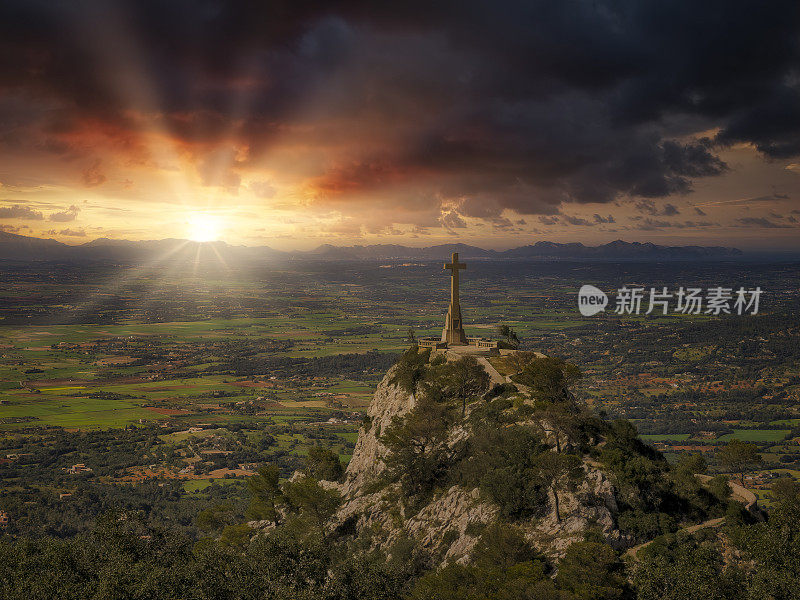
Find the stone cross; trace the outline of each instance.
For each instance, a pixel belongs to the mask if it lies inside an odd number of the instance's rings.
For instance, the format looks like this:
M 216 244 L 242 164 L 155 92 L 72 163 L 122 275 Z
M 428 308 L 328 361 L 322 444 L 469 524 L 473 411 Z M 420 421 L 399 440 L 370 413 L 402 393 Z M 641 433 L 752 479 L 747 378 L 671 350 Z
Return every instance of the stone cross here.
M 445 269 L 451 270 L 451 305 L 459 306 L 459 270 L 466 269 L 466 263 L 460 263 L 458 257 L 458 253 L 452 253 L 452 263 L 445 263 L 444 268 Z
M 466 269 L 466 264 L 458 262 L 458 253 L 454 252 L 450 263 L 445 263 L 444 268 L 451 271 L 451 299 L 441 340 L 442 341 L 452 345 L 465 345 L 468 343 L 463 328 L 460 306 L 459 293 L 459 270 Z

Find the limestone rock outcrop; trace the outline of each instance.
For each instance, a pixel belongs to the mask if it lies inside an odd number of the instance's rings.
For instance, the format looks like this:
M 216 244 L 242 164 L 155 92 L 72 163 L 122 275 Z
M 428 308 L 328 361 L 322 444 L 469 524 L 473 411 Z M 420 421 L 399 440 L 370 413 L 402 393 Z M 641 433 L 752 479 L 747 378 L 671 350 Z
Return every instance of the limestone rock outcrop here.
M 380 437 L 391 424 L 393 417 L 397 416 L 401 417 L 413 409 L 415 402 L 414 395 L 404 390 L 398 385 L 391 383 L 396 367 L 390 369 L 377 387 L 360 430 L 354 452 L 346 470 L 344 483 L 341 490 L 346 498 L 356 496 L 366 483 L 380 475 L 384 468 L 383 458 L 388 450 L 380 441 Z
M 402 538 L 415 540 L 416 545 L 427 555 L 432 565 L 468 561 L 483 529 L 500 518 L 499 508 L 477 488 L 470 489 L 457 485 L 439 491 L 422 507 L 415 507 L 414 514 L 407 514 L 400 497 L 397 484 L 384 485 L 378 492 L 371 484 L 386 470 L 383 460 L 388 451 L 381 441 L 381 436 L 391 424 L 394 417 L 406 415 L 416 404 L 416 397 L 392 382 L 394 366 L 379 384 L 369 407 L 343 481 L 337 486 L 344 500 L 335 520 L 339 526 L 350 525 L 360 533 L 369 532 L 373 545 L 390 552 L 393 545 Z M 552 497 L 539 517 L 511 523 L 545 554 L 555 557 L 561 556 L 570 543 L 583 540 L 587 528 L 599 532 L 615 547 L 624 548 L 634 544 L 616 526 L 618 507 L 613 485 L 597 463 L 584 459 L 581 467 L 583 474 L 578 484 L 556 486 L 559 509 L 557 515 Z M 449 439 L 463 438 L 466 428 L 457 425 Z M 546 438 L 553 428 L 545 421 L 540 424 Z

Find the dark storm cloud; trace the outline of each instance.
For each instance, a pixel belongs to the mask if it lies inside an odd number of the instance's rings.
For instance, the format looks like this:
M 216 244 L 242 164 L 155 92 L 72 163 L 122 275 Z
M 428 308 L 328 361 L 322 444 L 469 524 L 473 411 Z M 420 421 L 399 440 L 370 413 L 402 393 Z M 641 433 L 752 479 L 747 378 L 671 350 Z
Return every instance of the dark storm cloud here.
M 661 214 L 665 216 L 672 216 L 680 214 L 679 209 L 672 204 L 666 202 L 663 209 Z
M 800 95 L 795 82 L 776 86 L 769 95 L 758 104 L 741 111 L 732 118 L 726 128 L 719 134 L 718 139 L 726 143 L 741 142 L 752 142 L 759 151 L 772 158 L 785 158 L 797 156 L 800 152 Z
M 567 215 L 563 215 L 563 220 L 571 225 L 582 226 L 593 226 L 594 224 L 583 218 Z
M 62 211 L 57 212 L 53 213 L 49 216 L 48 220 L 54 222 L 67 222 L 74 221 L 77 217 L 78 213 L 80 210 L 77 206 L 71 205 L 70 207 Z
M 87 235 L 83 229 L 75 230 L 67 228 L 69 229 L 56 230 L 52 229 L 46 232 L 47 235 L 57 235 L 73 237 L 86 237 Z
M 454 206 L 449 226 L 457 226 L 459 215 L 498 221 L 507 207 L 524 214 L 556 214 L 564 202 L 609 202 L 621 196 L 639 197 L 650 201 L 646 214 L 667 216 L 678 214 L 655 206 L 651 200 L 692 191 L 692 179 L 720 175 L 728 166 L 715 154 L 721 145 L 750 142 L 768 158 L 800 155 L 800 92 L 797 79 L 800 2 L 777 0 L 599 0 L 375 3 L 309 1 L 252 3 L 243 1 L 131 0 L 130 2 L 58 3 L 32 0 L 6 1 L 0 5 L 0 95 L 19 97 L 44 107 L 3 116 L 5 127 L 0 146 L 25 139 L 26 129 L 37 129 L 43 147 L 68 155 L 74 146 L 62 141 L 66 133 L 80 131 L 88 120 L 109 124 L 113 131 L 134 131 L 142 114 L 164 128 L 179 142 L 198 148 L 198 168 L 206 184 L 236 187 L 241 183 L 218 153 L 231 154 L 227 162 L 245 166 L 286 138 L 287 129 L 306 132 L 298 144 L 335 147 L 336 160 L 320 165 L 313 183 L 322 199 L 421 181 L 432 195 Z M 237 158 L 229 150 L 208 149 L 226 139 L 248 145 L 250 156 Z M 88 187 L 106 181 L 99 161 L 87 167 L 83 180 Z M 686 137 L 702 130 L 718 129 L 715 139 Z M 684 117 L 695 124 L 691 131 L 673 125 Z
M 655 202 L 651 200 L 643 200 L 645 199 L 637 201 L 634 205 L 637 211 L 654 216 L 674 216 L 680 214 L 680 210 L 677 207 L 670 203 L 666 203 L 661 207 L 657 206 Z
M 41 212 L 28 207 L 14 204 L 16 205 L 0 207 L 0 218 L 13 218 L 31 220 L 43 220 L 44 216 Z
M 780 224 L 763 217 L 745 217 L 743 218 L 738 218 L 737 222 L 744 226 L 773 229 L 791 227 L 788 225 Z
M 453 211 L 449 211 L 442 214 L 440 221 L 441 221 L 442 226 L 449 230 L 456 229 L 466 228 L 466 223 L 459 214 Z

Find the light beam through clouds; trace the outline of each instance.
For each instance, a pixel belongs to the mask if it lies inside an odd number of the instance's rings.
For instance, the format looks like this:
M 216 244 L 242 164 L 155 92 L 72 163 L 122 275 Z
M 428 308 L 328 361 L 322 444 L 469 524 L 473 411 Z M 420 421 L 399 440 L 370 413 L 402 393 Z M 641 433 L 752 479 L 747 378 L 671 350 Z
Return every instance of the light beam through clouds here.
M 75 206 L 73 227 L 53 230 L 119 238 L 187 237 L 184 224 L 196 213 L 217 215 L 224 223 L 218 236 L 230 243 L 307 249 L 321 243 L 404 243 L 423 246 L 459 238 L 487 246 L 505 247 L 544 240 L 598 243 L 620 238 L 665 242 L 720 243 L 746 227 L 748 243 L 797 248 L 796 224 L 764 237 L 763 219 L 799 208 L 800 104 L 800 6 L 790 0 L 709 2 L 638 0 L 586 2 L 457 2 L 380 5 L 357 1 L 307 2 L 282 11 L 274 3 L 92 0 L 77 4 L 8 0 L 0 10 L 0 226 L 47 238 L 52 228 L 23 216 L 3 217 L 3 209 L 47 203 L 59 214 Z M 643 223 L 635 207 L 642 200 L 677 211 Z M 694 207 L 708 208 L 709 219 L 689 219 Z

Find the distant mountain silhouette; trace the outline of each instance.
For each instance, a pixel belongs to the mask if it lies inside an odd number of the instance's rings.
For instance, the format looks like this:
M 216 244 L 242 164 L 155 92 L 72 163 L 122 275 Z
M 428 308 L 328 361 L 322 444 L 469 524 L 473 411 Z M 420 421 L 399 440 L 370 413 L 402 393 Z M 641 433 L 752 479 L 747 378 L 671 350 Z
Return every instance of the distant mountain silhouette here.
M 461 258 L 480 259 L 597 259 L 680 260 L 733 258 L 744 255 L 740 249 L 725 247 L 683 246 L 662 246 L 648 243 L 618 241 L 598 246 L 586 246 L 580 243 L 567 243 L 563 244 L 543 241 L 503 251 L 490 250 L 464 244 L 447 244 L 418 248 L 396 245 L 361 245 L 343 247 L 326 244 L 311 251 L 290 253 L 293 257 L 302 256 L 313 258 L 368 260 L 417 259 L 436 260 L 445 258 L 454 252 L 458 252 Z
M 478 258 L 496 258 L 502 255 L 496 251 L 483 249 L 478 247 L 457 243 L 418 248 L 399 245 L 387 244 L 360 246 L 362 245 L 343 247 L 326 244 L 307 252 L 292 254 L 316 258 L 387 260 L 396 259 L 442 259 L 448 257 L 454 252 L 458 252 L 461 257 Z
M 72 247 L 52 239 L 43 239 L 19 235 L 6 232 L 0 231 L 0 258 L 7 259 L 15 259 L 24 260 L 28 259 L 57 258 L 71 252 Z
M 683 246 L 664 246 L 648 243 L 617 241 L 597 246 L 586 246 L 581 243 L 559 243 L 543 241 L 503 251 L 496 251 L 459 243 L 438 245 L 420 248 L 391 244 L 343 246 L 322 245 L 313 250 L 284 252 L 265 246 L 252 247 L 234 246 L 220 241 L 203 243 L 179 239 L 171 239 L 136 241 L 101 238 L 79 245 L 69 245 L 50 239 L 35 238 L 0 231 L 0 259 L 22 261 L 111 261 L 134 262 L 167 258 L 191 261 L 219 257 L 235 259 L 264 260 L 440 260 L 457 251 L 462 259 L 500 259 L 523 260 L 569 259 L 618 260 L 713 260 L 737 258 L 743 255 L 742 250 L 727 247 Z

